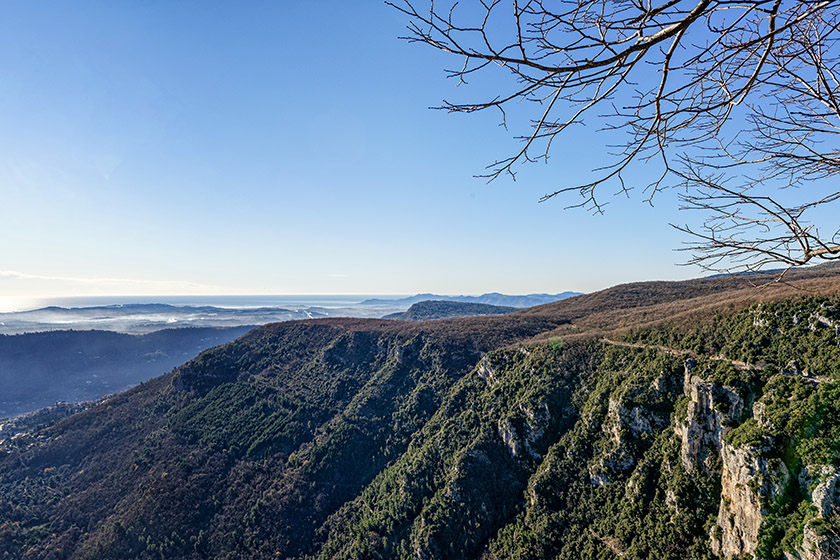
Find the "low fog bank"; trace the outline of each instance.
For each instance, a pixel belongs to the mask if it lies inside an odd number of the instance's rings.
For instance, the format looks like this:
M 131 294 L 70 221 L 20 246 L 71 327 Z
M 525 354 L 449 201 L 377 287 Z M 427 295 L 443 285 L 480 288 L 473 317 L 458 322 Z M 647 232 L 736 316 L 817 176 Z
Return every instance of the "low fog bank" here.
M 0 334 L 14 334 L 61 330 L 103 330 L 129 334 L 144 334 L 167 328 L 193 327 L 206 328 L 234 327 L 245 325 L 262 325 L 268 323 L 304 319 L 331 317 L 380 317 L 386 314 L 406 310 L 408 304 L 364 305 L 331 308 L 319 306 L 297 308 L 268 307 L 252 308 L 228 308 L 208 306 L 178 306 L 166 304 L 126 304 L 104 306 L 69 308 L 52 306 L 29 311 L 0 313 Z

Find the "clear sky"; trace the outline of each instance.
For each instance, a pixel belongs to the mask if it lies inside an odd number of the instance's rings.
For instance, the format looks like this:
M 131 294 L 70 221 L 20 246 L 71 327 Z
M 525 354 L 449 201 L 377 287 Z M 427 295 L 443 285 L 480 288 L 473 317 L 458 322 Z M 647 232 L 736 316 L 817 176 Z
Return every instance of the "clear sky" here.
M 604 217 L 563 210 L 563 200 L 538 204 L 539 196 L 575 180 L 603 162 L 603 149 L 590 141 L 591 130 L 583 129 L 555 148 L 550 164 L 524 167 L 515 183 L 505 178 L 489 184 L 472 176 L 518 147 L 492 115 L 452 115 L 427 109 L 445 98 L 470 95 L 442 72 L 456 62 L 426 47 L 400 41 L 407 18 L 379 1 L 266 1 L 5 2 L 0 28 L 0 293 L 5 297 L 133 294 L 446 293 L 590 291 L 627 281 L 695 277 L 698 270 L 677 266 L 687 255 L 673 251 L 686 239 L 667 224 L 682 221 L 671 192 L 659 197 L 651 209 L 638 198 L 614 198 Z

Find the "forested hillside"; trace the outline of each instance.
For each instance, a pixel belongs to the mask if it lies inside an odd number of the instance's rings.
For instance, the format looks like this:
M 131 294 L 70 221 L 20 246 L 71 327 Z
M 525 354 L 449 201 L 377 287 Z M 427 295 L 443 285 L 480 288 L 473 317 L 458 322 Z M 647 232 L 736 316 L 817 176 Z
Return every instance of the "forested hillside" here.
M 253 327 L 191 328 L 166 329 L 140 335 L 91 330 L 72 330 L 6 335 L 0 336 L 0 419 L 36 410 L 61 401 L 76 402 L 96 399 L 104 395 L 124 390 L 129 387 L 167 372 L 206 349 L 233 340 Z
M 173 372 L 7 443 L 0 460 L 0 546 L 12 558 L 573 558 L 588 559 L 837 558 L 840 542 L 840 275 L 829 270 L 792 274 L 788 283 L 757 289 L 746 279 L 633 284 L 502 316 L 416 322 L 373 320 L 319 320 L 268 325 L 206 353 Z
M 416 321 L 473 316 L 500 315 L 514 312 L 518 308 L 477 303 L 450 301 L 428 300 L 412 304 L 405 312 L 387 315 L 382 318 L 389 319 Z

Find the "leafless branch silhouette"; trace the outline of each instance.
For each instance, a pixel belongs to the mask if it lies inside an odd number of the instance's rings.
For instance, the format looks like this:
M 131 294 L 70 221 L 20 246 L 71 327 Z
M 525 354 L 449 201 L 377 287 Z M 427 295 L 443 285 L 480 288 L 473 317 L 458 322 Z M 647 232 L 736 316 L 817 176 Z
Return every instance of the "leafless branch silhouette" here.
M 585 184 L 561 185 L 543 196 L 541 200 L 577 193 L 569 205 L 602 212 L 602 190 L 624 192 L 639 186 L 648 202 L 664 187 L 682 187 L 682 208 L 704 212 L 702 226 L 677 226 L 692 237 L 690 262 L 714 271 L 747 272 L 773 265 L 797 266 L 814 261 L 840 258 L 840 220 L 828 218 L 831 227 L 818 227 L 810 217 L 840 199 L 840 188 L 830 182 L 840 171 L 840 151 L 835 147 L 840 128 L 840 32 L 840 3 L 836 0 L 561 0 L 481 0 L 470 5 L 430 0 L 421 10 L 413 0 L 388 2 L 409 17 L 407 40 L 426 44 L 459 58 L 459 66 L 448 74 L 464 82 L 474 74 L 500 68 L 511 76 L 509 89 L 471 103 L 442 103 L 441 110 L 468 113 L 498 108 L 506 125 L 506 107 L 525 101 L 535 106 L 519 151 L 492 164 L 484 177 L 514 176 L 516 164 L 548 159 L 554 140 L 580 122 L 595 120 L 610 134 L 625 134 L 622 142 Z M 650 180 L 642 185 L 628 185 L 626 178 L 633 164 L 642 163 Z

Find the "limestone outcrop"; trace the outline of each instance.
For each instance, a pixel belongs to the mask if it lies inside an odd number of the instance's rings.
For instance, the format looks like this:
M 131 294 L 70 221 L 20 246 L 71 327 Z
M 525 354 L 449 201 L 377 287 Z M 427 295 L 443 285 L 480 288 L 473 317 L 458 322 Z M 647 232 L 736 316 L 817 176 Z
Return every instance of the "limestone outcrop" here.
M 698 468 L 703 472 L 710 472 L 719 458 L 723 438 L 729 426 L 735 425 L 744 413 L 745 402 L 735 389 L 715 382 L 709 382 L 694 373 L 695 365 L 693 359 L 685 363 L 684 386 L 684 393 L 689 399 L 685 419 L 676 419 L 675 432 L 681 441 L 681 458 L 683 466 L 688 473 L 694 472 Z
M 801 548 L 798 552 L 801 560 L 836 560 L 840 555 L 840 535 L 824 534 L 818 528 L 819 522 L 838 512 L 840 508 L 840 469 L 824 465 L 812 466 L 804 468 L 799 481 L 805 491 L 810 490 L 811 502 L 816 510 L 816 519 L 807 524 L 804 529 Z
M 524 405 L 519 405 L 520 415 L 500 419 L 497 428 L 498 433 L 513 457 L 519 457 L 526 454 L 533 459 L 539 459 L 543 456 L 537 449 L 536 443 L 544 434 L 551 420 L 551 415 L 547 405 L 543 404 L 532 408 Z
M 784 492 L 790 477 L 788 470 L 780 459 L 765 457 L 771 446 L 756 445 L 736 448 L 724 442 L 721 447 L 721 499 L 717 522 L 719 530 L 712 535 L 711 546 L 714 553 L 727 560 L 748 557 L 754 555 L 758 544 L 759 532 L 768 512 L 768 508 Z

